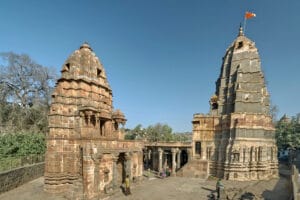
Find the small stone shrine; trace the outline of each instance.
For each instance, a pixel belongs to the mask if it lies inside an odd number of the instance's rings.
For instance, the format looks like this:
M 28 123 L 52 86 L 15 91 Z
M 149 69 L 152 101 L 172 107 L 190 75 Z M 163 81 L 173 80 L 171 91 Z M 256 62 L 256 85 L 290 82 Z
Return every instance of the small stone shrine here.
M 124 114 L 119 110 L 113 110 L 112 99 L 112 91 L 108 83 L 105 71 L 100 61 L 88 44 L 85 43 L 69 57 L 64 64 L 61 71 L 62 75 L 58 80 L 54 91 L 52 95 L 52 100 L 49 117 L 49 133 L 47 136 L 47 148 L 45 162 L 45 183 L 44 190 L 50 193 L 58 193 L 65 192 L 72 199 L 82 198 L 83 199 L 89 199 L 109 193 L 119 188 L 128 174 L 132 180 L 137 180 L 142 176 L 143 164 L 142 143 L 123 140 L 123 134 L 120 130 L 120 125 L 124 125 L 126 121 Z

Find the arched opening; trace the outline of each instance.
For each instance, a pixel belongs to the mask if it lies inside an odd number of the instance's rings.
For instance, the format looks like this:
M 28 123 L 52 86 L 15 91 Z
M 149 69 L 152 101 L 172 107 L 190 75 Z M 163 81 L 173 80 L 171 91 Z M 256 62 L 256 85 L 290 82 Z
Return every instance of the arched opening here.
M 117 184 L 120 185 L 124 182 L 126 177 L 125 164 L 125 153 L 120 153 L 118 157 L 117 164 L 117 175 L 118 173 L 117 180 Z

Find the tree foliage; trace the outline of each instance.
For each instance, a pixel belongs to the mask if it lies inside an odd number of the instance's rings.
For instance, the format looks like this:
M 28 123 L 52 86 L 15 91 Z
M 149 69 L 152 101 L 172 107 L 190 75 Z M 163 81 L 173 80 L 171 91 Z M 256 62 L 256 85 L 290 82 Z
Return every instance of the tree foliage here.
M 173 134 L 172 129 L 169 125 L 160 123 L 157 123 L 153 125 L 149 125 L 147 128 L 143 128 L 141 124 L 138 125 L 134 128 L 130 130 L 131 129 L 127 129 L 124 131 L 128 134 L 125 135 L 125 139 L 134 140 L 136 139 L 145 140 L 152 142 L 165 141 L 163 142 L 180 141 L 187 141 L 188 139 L 187 135 L 186 134 L 178 133 L 174 133 Z
M 19 133 L 15 134 L 5 134 L 0 136 L 0 155 L 1 157 L 12 156 L 24 156 L 34 154 L 44 154 L 45 152 L 45 134 L 37 133 L 34 134 L 30 133 Z
M 34 62 L 28 55 L 24 54 L 19 55 L 12 52 L 7 53 L 2 53 L 0 54 L 2 61 L 0 78 L 1 90 L 2 97 L 7 101 L 13 102 L 18 104 L 23 107 L 31 106 L 31 105 L 39 103 L 48 105 L 49 104 L 52 87 L 55 76 L 48 68 Z
M 284 149 L 288 147 L 300 148 L 300 125 L 299 121 L 300 117 L 300 113 L 295 116 L 292 117 L 291 120 L 279 120 L 276 124 L 276 140 L 278 148 Z
M 146 130 L 146 136 L 147 140 L 152 142 L 161 141 L 171 141 L 173 140 L 172 135 L 172 128 L 166 124 L 156 123 L 158 124 L 148 126 L 148 128 Z
M 11 133 L 28 131 L 33 133 L 40 132 L 45 133 L 47 130 L 47 118 L 50 101 L 50 96 L 53 89 L 55 78 L 56 80 L 56 74 L 48 68 L 34 62 L 28 55 L 22 54 L 21 55 L 10 52 L 8 53 L 0 53 L 0 128 L 0 132 Z

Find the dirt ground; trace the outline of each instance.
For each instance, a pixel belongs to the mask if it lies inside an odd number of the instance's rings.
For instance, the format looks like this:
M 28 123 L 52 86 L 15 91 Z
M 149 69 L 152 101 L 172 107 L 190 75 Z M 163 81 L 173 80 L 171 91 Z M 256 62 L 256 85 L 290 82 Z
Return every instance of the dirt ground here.
M 125 197 L 121 190 L 116 192 L 113 196 L 107 197 L 104 199 L 111 200 L 175 200 L 173 199 L 180 200 L 182 199 L 187 200 L 205 200 L 209 199 L 208 197 L 211 193 L 215 193 L 215 188 L 216 180 L 203 180 L 195 178 L 190 178 L 170 177 L 163 179 L 152 177 L 149 179 L 145 177 L 143 181 L 132 185 L 131 190 L 133 194 Z M 288 189 L 288 179 L 283 176 L 279 179 L 274 179 L 267 181 L 253 181 L 245 182 L 223 181 L 226 190 L 236 192 L 240 195 L 247 192 L 250 193 L 255 194 L 258 199 L 279 200 L 289 200 L 290 192 Z M 37 179 L 15 189 L 0 195 L 0 200 L 63 200 L 67 199 L 60 195 L 56 195 L 48 194 L 43 191 L 43 176 L 42 178 Z M 242 188 L 242 193 L 240 192 Z

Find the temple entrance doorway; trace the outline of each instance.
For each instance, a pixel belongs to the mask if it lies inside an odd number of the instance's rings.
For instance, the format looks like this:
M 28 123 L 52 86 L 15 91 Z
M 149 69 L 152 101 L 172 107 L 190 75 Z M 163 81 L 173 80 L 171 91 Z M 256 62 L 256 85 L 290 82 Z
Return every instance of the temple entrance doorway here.
M 196 142 L 195 143 L 195 153 L 197 156 L 201 156 L 201 143 L 202 142 L 198 141 Z
M 182 150 L 181 152 L 181 156 L 180 165 L 181 167 L 185 165 L 188 161 L 188 154 L 186 150 Z
M 124 182 L 126 177 L 125 166 L 125 153 L 120 153 L 117 161 L 117 172 L 118 176 L 117 177 L 117 184 L 120 185 Z

